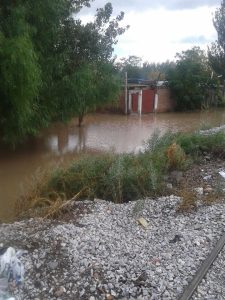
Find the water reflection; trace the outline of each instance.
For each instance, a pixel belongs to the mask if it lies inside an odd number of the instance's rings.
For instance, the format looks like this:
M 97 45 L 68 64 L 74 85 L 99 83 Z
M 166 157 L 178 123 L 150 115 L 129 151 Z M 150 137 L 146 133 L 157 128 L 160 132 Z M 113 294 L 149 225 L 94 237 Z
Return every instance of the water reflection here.
M 188 131 L 194 130 L 203 124 L 210 124 L 216 126 L 225 124 L 225 110 L 210 111 L 195 113 L 176 113 L 143 115 L 142 117 L 135 115 L 126 116 L 118 115 L 97 114 L 88 116 L 83 127 L 79 128 L 75 119 L 68 126 L 61 124 L 57 124 L 46 130 L 38 137 L 30 140 L 15 151 L 10 150 L 2 146 L 0 148 L 0 203 L 1 207 L 0 214 L 0 219 L 9 217 L 12 213 L 13 204 L 18 196 L 21 192 L 21 186 L 26 186 L 26 179 L 31 177 L 34 172 L 39 168 L 44 169 L 48 169 L 56 164 L 77 158 L 81 153 L 90 152 L 96 152 L 112 150 L 116 152 L 127 152 L 134 151 L 142 145 L 143 141 L 149 138 L 157 128 L 162 131 L 171 130 L 175 131 L 179 130 Z
M 54 134 L 46 138 L 46 144 L 50 151 L 50 152 L 54 153 L 59 156 L 64 155 L 68 153 L 79 153 L 84 151 L 86 147 L 86 128 L 84 127 L 80 127 L 78 128 L 74 127 L 73 130 L 68 130 L 70 129 L 66 128 L 63 130 L 59 130 L 58 135 Z
M 127 116 L 113 115 L 92 115 L 87 118 L 83 127 L 77 127 L 75 122 L 71 123 L 68 127 L 59 124 L 50 131 L 44 133 L 45 142 L 49 151 L 58 156 L 62 156 L 70 153 L 78 153 L 91 150 L 102 151 L 107 151 L 111 149 L 117 152 L 128 152 L 133 151 L 142 144 L 142 142 L 150 137 L 157 128 L 164 133 L 166 130 L 179 131 L 177 130 L 188 131 L 196 129 L 200 126 L 207 125 L 212 125 L 217 126 L 225 123 L 225 114 L 224 110 L 218 110 L 213 112 L 185 113 L 151 114 L 140 117 L 136 115 Z

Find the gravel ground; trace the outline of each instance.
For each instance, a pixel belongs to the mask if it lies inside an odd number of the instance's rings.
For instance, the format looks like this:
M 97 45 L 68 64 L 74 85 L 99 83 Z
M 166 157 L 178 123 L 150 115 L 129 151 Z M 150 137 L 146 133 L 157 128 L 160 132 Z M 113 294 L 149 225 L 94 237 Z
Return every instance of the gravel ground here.
M 123 204 L 115 204 L 100 200 L 74 203 L 74 218 L 63 222 L 56 222 L 30 219 L 32 220 L 0 225 L 0 243 L 29 251 L 22 259 L 26 271 L 24 284 L 19 288 L 12 288 L 12 293 L 19 299 L 82 299 L 95 300 L 108 299 L 177 299 L 218 240 L 224 230 L 225 222 L 225 204 L 220 203 L 210 206 L 199 205 L 197 211 L 187 214 L 177 214 L 176 209 L 180 202 L 180 198 L 173 196 L 153 200 L 149 199 Z M 222 254 L 214 267 L 200 287 L 193 299 L 225 299 L 223 266 L 225 265 Z M 139 220 L 141 216 L 148 222 L 141 225 Z

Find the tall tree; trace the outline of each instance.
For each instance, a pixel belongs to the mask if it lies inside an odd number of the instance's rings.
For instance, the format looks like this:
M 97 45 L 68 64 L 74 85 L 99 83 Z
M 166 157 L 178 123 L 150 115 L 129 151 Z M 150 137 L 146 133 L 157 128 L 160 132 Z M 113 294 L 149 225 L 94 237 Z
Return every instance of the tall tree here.
M 220 7 L 216 10 L 215 15 L 213 21 L 214 26 L 217 32 L 218 38 L 217 36 L 217 41 L 216 41 L 209 47 L 208 52 L 209 61 L 213 69 L 217 74 L 218 75 L 222 75 L 224 81 L 225 79 L 225 0 L 223 0 Z
M 177 102 L 177 110 L 187 110 L 200 109 L 204 102 L 207 96 L 208 88 L 212 88 L 216 86 L 216 79 L 211 77 L 212 71 L 208 64 L 207 58 L 203 50 L 198 47 L 194 47 L 191 49 L 177 54 L 177 59 L 175 68 L 170 70 L 167 74 L 167 78 L 169 81 L 170 86 L 174 97 Z
M 41 72 L 37 56 L 34 49 L 31 38 L 31 29 L 25 18 L 25 8 L 19 5 L 15 7 L 13 6 L 1 5 L 0 14 L 0 96 L 1 100 L 0 111 L 0 133 L 3 137 L 5 141 L 14 144 L 23 137 L 28 134 L 34 133 L 35 130 L 31 123 L 34 109 L 36 109 L 33 99 L 37 97 L 41 84 Z
M 99 106 L 100 106 L 114 100 L 118 95 L 120 88 L 119 79 L 112 65 L 108 63 L 93 63 L 80 66 L 75 72 L 63 77 L 62 81 L 60 82 L 55 91 L 55 98 L 59 104 L 58 110 L 62 116 L 59 116 L 62 121 L 66 121 L 74 116 L 78 116 L 78 125 L 81 126 L 85 114 L 94 110 Z
M 150 80 L 166 80 L 166 76 L 170 69 L 172 69 L 175 67 L 175 63 L 170 61 L 165 61 L 167 62 L 157 63 L 152 63 L 144 62 L 143 67 L 143 73 L 145 77 L 146 78 Z
M 144 62 L 143 63 L 142 58 L 134 55 L 132 55 L 127 58 L 123 58 L 117 63 L 117 67 L 121 73 L 127 72 L 128 76 L 128 78 L 139 78 L 149 80 L 165 80 L 166 75 L 167 71 L 171 68 L 174 68 L 175 64 L 176 63 L 168 61 L 160 63 L 150 63 L 146 61 Z
M 57 100 L 61 108 L 56 110 L 59 112 L 58 120 L 61 116 L 63 121 L 71 116 L 71 110 L 73 107 L 74 113 L 79 119 L 79 126 L 82 123 L 84 115 L 98 105 L 103 105 L 110 101 L 114 100 L 119 92 L 119 83 L 113 67 L 113 61 L 112 57 L 113 49 L 113 45 L 116 44 L 118 35 L 123 34 L 127 27 L 120 27 L 120 20 L 121 22 L 125 14 L 121 13 L 115 18 L 112 18 L 113 9 L 111 3 L 107 3 L 104 8 L 98 9 L 94 21 L 83 25 L 79 20 L 75 21 L 71 19 L 66 20 L 65 25 L 62 30 L 62 43 L 59 45 L 63 48 L 62 52 L 66 54 L 67 59 L 62 73 L 55 82 L 54 91 L 60 87 L 64 90 L 63 86 L 66 84 L 66 93 L 71 105 L 62 105 L 62 100 L 65 104 L 65 90 L 64 97 Z M 58 97 L 54 97 L 56 100 Z
M 128 79 L 129 78 L 142 78 L 142 58 L 134 55 L 131 55 L 127 58 L 125 58 L 125 57 L 121 59 L 120 60 L 117 64 L 117 68 L 119 69 L 121 73 L 123 73 L 127 72 Z

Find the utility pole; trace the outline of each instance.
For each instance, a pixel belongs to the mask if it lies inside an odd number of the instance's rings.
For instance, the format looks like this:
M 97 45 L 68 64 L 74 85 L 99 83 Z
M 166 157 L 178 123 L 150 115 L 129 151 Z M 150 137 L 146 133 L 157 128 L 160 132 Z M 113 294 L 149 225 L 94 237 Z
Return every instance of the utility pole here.
M 127 96 L 128 93 L 126 92 L 128 92 L 127 87 L 128 89 L 127 82 L 127 72 L 125 72 L 125 112 L 126 116 L 128 113 L 128 109 Z

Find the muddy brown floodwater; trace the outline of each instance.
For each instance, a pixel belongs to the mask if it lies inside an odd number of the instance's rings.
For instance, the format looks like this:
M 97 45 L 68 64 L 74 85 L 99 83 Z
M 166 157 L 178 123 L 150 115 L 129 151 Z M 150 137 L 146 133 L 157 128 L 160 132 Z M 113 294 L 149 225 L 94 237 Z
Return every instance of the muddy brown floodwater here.
M 225 124 L 225 109 L 202 112 L 151 114 L 140 117 L 136 115 L 125 116 L 123 115 L 99 114 L 89 115 L 85 120 L 83 127 L 78 129 L 76 120 L 72 121 L 68 126 L 61 124 L 56 124 L 47 130 L 43 131 L 40 136 L 31 140 L 19 148 L 15 151 L 11 151 L 1 146 L 0 153 L 0 221 L 7 221 L 11 219 L 13 215 L 15 201 L 26 188 L 28 182 L 39 170 L 43 170 L 51 168 L 60 163 L 77 158 L 84 152 L 98 152 L 112 150 L 119 152 L 128 152 L 137 150 L 140 145 L 152 135 L 155 129 L 163 131 L 169 130 L 178 131 L 191 131 L 206 125 L 216 126 Z

